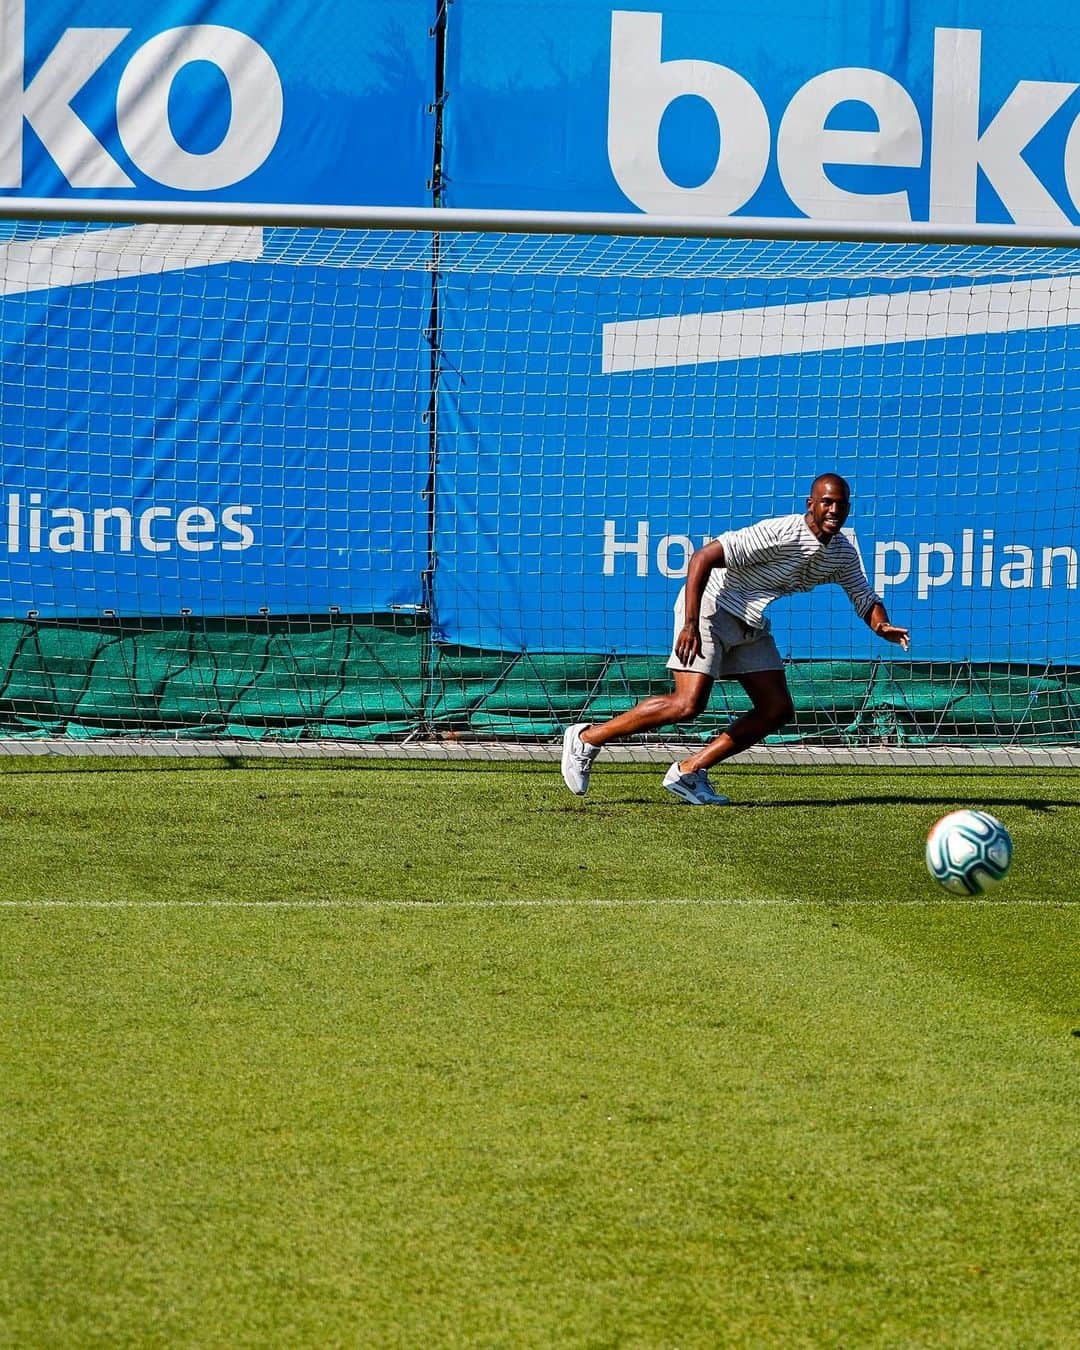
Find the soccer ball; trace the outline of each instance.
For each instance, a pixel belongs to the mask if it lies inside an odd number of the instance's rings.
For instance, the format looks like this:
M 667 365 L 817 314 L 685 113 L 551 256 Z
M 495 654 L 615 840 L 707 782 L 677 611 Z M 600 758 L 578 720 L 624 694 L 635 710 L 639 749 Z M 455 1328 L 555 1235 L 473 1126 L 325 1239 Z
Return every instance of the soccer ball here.
M 944 888 L 956 894 L 979 895 L 997 885 L 1007 875 L 1012 855 L 1012 843 L 1006 828 L 997 818 L 982 810 L 966 809 L 950 813 L 937 821 L 928 835 L 925 854 L 928 871 Z

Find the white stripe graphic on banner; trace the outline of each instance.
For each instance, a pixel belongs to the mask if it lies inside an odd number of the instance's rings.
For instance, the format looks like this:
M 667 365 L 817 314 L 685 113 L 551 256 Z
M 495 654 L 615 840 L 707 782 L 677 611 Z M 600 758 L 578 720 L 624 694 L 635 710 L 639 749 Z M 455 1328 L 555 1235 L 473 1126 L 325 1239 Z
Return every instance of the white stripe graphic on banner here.
M 662 318 L 608 323 L 603 326 L 602 371 L 608 373 L 740 360 L 1005 332 L 1061 327 L 1080 323 L 1080 277 L 1076 276 L 998 283 L 671 316 Z
M 16 240 L 0 245 L 0 294 L 8 295 L 94 283 L 260 258 L 263 252 L 262 227 L 142 225 L 95 230 L 30 241 Z

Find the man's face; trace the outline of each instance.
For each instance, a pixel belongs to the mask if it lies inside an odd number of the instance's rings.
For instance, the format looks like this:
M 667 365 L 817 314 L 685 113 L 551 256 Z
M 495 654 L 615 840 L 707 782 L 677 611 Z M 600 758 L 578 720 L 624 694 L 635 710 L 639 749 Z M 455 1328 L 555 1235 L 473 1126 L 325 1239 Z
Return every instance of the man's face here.
M 827 479 L 815 485 L 807 502 L 807 523 L 814 535 L 826 543 L 838 533 L 846 520 L 850 509 L 849 493 L 846 485 L 837 480 Z

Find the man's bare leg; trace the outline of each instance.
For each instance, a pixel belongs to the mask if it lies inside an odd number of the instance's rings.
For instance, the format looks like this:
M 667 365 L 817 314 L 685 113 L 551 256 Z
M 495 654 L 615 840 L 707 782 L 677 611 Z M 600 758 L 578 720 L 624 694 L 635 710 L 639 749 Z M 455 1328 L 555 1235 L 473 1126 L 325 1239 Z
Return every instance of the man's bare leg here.
M 666 725 L 689 720 L 701 713 L 707 705 L 714 682 L 712 676 L 673 670 L 674 689 L 670 694 L 651 696 L 643 700 L 632 708 L 606 722 L 592 725 L 580 733 L 582 741 L 589 745 L 599 747 L 613 740 Z
M 753 703 L 752 709 L 734 722 L 725 732 L 679 763 L 679 768 L 684 774 L 707 768 L 739 753 L 762 740 L 766 736 L 791 720 L 794 710 L 784 670 L 768 670 L 737 677 Z

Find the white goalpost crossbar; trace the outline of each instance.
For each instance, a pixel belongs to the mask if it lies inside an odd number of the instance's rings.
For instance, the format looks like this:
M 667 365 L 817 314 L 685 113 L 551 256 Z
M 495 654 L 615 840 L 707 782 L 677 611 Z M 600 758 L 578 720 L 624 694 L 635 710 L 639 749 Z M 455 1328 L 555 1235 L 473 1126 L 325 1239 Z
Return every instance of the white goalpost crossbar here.
M 961 225 L 930 222 L 846 221 L 777 217 L 719 217 L 611 212 L 512 210 L 473 208 L 314 205 L 175 200 L 155 201 L 0 197 L 0 219 L 78 222 L 117 222 L 157 224 L 435 232 L 606 236 L 619 235 L 644 238 L 739 239 L 1041 248 L 1080 248 L 1080 227 L 980 224 Z

